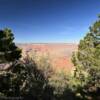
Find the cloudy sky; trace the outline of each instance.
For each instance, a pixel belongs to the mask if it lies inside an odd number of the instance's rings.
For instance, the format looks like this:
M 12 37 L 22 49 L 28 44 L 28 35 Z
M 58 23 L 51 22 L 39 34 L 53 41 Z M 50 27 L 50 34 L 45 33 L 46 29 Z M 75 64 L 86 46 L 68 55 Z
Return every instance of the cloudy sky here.
M 66 42 L 70 43 L 70 42 L 74 43 L 78 43 L 79 41 L 88 31 L 89 26 L 93 24 L 97 19 L 97 16 L 100 12 L 100 0 L 0 0 L 0 29 L 2 29 L 6 27 L 11 28 L 14 34 L 15 38 L 15 42 L 20 42 L 27 43 L 25 42 L 32 43 L 30 42 L 34 43 L 55 42 Z

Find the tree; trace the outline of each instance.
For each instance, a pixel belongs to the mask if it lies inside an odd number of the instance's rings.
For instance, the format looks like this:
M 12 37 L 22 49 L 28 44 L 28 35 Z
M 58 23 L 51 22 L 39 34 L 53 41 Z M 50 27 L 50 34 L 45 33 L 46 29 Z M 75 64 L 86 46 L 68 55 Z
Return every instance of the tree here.
M 96 95 L 100 95 L 98 93 L 97 91 L 99 90 L 100 92 L 100 19 L 99 19 L 88 29 L 90 30 L 87 34 L 83 39 L 84 40 L 80 40 L 80 42 L 78 46 L 78 50 L 77 52 L 73 54 L 72 60 L 75 66 L 76 66 L 76 70 L 74 72 L 75 79 L 76 77 L 80 82 L 81 83 L 80 86 L 84 86 L 82 90 L 82 91 L 85 96 L 86 97 L 87 95 L 87 99 L 89 95 L 90 97 L 91 98 L 96 100 L 98 99 L 94 97 L 95 93 L 97 93 Z M 84 89 L 85 92 L 83 92 Z M 94 96 L 93 94 L 94 92 Z
M 14 40 L 14 36 L 11 30 L 7 28 L 3 30 L 0 30 L 0 62 L 11 62 L 17 60 L 21 57 L 21 49 L 18 48 L 13 41 Z
M 17 47 L 13 41 L 14 40 L 14 36 L 13 35 L 9 29 L 5 29 L 0 31 L 0 59 L 1 63 L 5 63 L 4 64 L 8 63 L 9 64 L 9 68 L 6 69 L 6 71 L 3 67 L 3 70 L 0 70 L 0 100 L 4 98 L 7 99 L 10 97 L 12 99 L 20 99 L 22 99 L 18 97 L 22 97 L 23 100 L 28 100 L 26 99 L 35 100 L 52 100 L 53 92 L 53 88 L 48 84 L 48 80 L 49 74 L 47 78 L 46 74 L 46 70 L 44 71 L 41 69 L 39 69 L 37 64 L 33 59 L 28 56 L 24 59 L 24 58 L 19 60 L 19 59 L 21 56 L 21 50 Z M 10 65 L 9 63 L 10 61 L 11 63 Z M 0 66 L 1 68 L 2 66 L 2 64 Z M 3 66 L 5 67 L 7 65 Z M 50 66 L 48 65 L 47 65 L 48 67 Z

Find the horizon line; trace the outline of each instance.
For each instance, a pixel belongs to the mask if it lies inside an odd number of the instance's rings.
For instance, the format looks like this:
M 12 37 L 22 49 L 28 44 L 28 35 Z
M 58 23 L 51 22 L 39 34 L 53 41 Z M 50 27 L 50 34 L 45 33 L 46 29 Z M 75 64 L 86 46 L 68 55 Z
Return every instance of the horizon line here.
M 79 43 L 67 42 L 25 42 L 27 43 L 23 42 L 25 43 L 21 42 L 23 43 L 19 42 L 15 42 L 15 44 L 79 44 Z

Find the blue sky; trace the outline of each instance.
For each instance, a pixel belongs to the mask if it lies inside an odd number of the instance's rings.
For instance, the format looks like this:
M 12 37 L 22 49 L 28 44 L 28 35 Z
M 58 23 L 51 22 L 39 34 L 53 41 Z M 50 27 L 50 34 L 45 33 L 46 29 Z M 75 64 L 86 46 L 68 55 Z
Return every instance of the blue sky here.
M 97 19 L 97 15 L 100 13 L 100 0 L 0 0 L 0 29 L 2 29 L 6 27 L 11 28 L 14 34 L 15 38 L 15 42 L 32 43 L 30 42 L 34 43 L 55 42 L 66 42 L 70 43 L 70 42 L 74 43 L 78 43 L 81 38 L 83 38 L 88 31 L 89 26 L 94 23 Z

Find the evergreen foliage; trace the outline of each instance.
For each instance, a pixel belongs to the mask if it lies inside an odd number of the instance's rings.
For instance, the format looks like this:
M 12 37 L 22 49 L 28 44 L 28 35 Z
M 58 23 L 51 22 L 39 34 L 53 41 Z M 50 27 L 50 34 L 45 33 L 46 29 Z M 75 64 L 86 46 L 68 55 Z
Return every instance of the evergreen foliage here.
M 7 28 L 3 30 L 0 30 L 0 62 L 11 62 L 17 60 L 21 57 L 21 49 L 18 48 L 13 41 L 14 39 L 14 37 L 12 31 L 9 29 Z
M 100 19 L 99 19 L 90 27 L 90 31 L 87 34 L 80 42 L 78 47 L 78 51 L 77 52 L 73 54 L 72 60 L 74 64 L 76 67 L 75 72 L 74 70 L 74 75 L 78 80 L 81 84 L 80 85 L 81 88 L 79 89 L 81 92 L 82 97 L 83 95 L 83 100 L 86 99 L 88 100 L 90 98 L 94 100 L 99 100 L 97 99 L 99 94 L 98 90 L 99 92 L 100 90 Z M 93 96 L 96 94 L 97 97 Z M 99 98 L 100 100 L 100 97 Z

